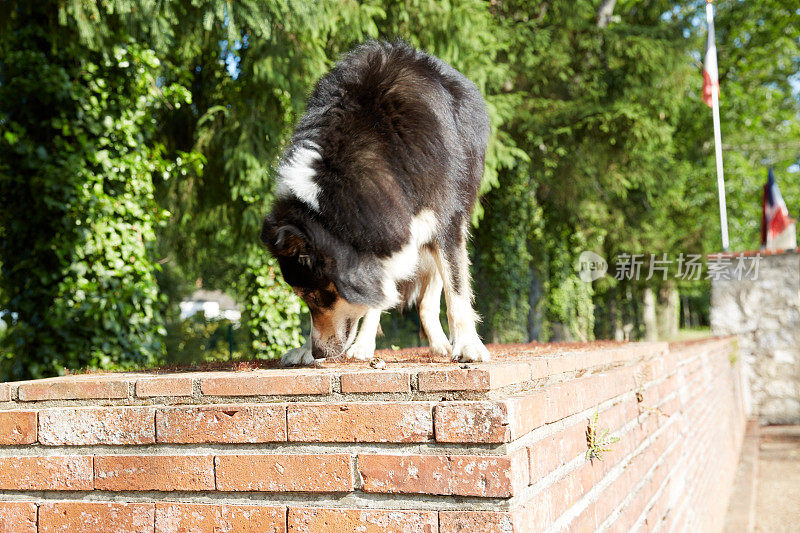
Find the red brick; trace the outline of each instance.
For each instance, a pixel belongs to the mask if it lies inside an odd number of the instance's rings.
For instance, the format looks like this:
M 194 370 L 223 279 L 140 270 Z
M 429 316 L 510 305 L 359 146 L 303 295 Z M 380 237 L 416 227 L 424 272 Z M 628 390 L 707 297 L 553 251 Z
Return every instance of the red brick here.
M 383 455 L 363 454 L 358 456 L 359 471 L 362 481 L 362 489 L 366 492 L 395 493 L 419 493 L 506 498 L 512 496 L 528 484 L 528 462 L 526 450 L 520 450 L 511 456 L 443 455 Z
M 217 489 L 221 491 L 309 492 L 344 492 L 353 490 L 353 480 L 350 454 L 291 455 L 272 454 L 270 455 L 219 455 L 215 457 Z
M 530 469 L 531 480 L 534 482 L 585 453 L 587 449 L 586 436 L 587 424 L 584 420 L 565 429 L 534 443 L 529 447 Z
M 511 513 L 498 511 L 439 511 L 439 533 L 510 533 L 521 530 L 515 529 Z
M 332 393 L 332 374 L 326 373 L 300 372 L 294 373 L 286 371 L 282 372 L 266 371 L 232 373 L 201 378 L 201 394 L 212 396 L 312 395 L 323 395 Z
M 597 385 L 598 376 L 597 376 L 570 381 L 557 385 L 549 387 L 547 391 L 549 395 L 549 405 L 546 420 L 550 422 L 559 420 L 583 410 L 586 403 L 584 399 L 589 393 L 589 389 Z
M 436 440 L 440 442 L 479 443 L 501 443 L 510 441 L 511 431 L 509 426 L 508 407 L 504 402 L 482 401 L 472 401 L 470 402 L 443 402 L 437 405 L 434 410 L 434 423 Z
M 528 365 L 530 369 L 530 379 L 534 381 L 549 377 L 550 375 L 548 371 L 547 364 L 547 360 L 543 358 L 539 357 L 533 357 L 528 360 Z
M 7 383 L 0 383 L 0 402 L 7 402 L 11 401 L 11 386 Z
M 96 490 L 122 491 L 194 491 L 215 490 L 213 459 L 211 455 L 183 455 L 179 456 L 159 455 L 117 455 L 113 456 L 95 456 L 94 461 L 95 486 Z
M 0 457 L 0 490 L 92 490 L 92 456 L 12 456 L 10 457 Z
M 477 391 L 486 391 L 490 390 L 490 378 L 488 370 L 481 368 L 471 368 L 467 369 L 451 368 L 445 368 L 427 371 L 422 371 L 418 373 L 418 389 L 421 391 L 460 391 L 464 390 Z
M 137 380 L 135 389 L 137 397 L 187 397 L 193 395 L 193 376 L 157 376 L 148 378 L 141 378 Z
M 37 441 L 37 416 L 35 411 L 27 411 L 16 410 L 12 411 L 4 411 L 0 412 L 0 445 L 14 445 L 31 444 Z
M 551 375 L 561 374 L 567 372 L 571 372 L 575 370 L 578 363 L 578 355 L 566 353 L 556 356 L 546 358 L 548 374 Z
M 282 507 L 247 505 L 190 504 L 184 503 L 165 503 L 156 503 L 155 526 L 155 533 L 181 533 L 185 532 L 202 533 L 286 533 L 286 509 Z
M 2 501 L 0 504 L 0 533 L 37 533 L 37 505 L 33 502 L 18 502 Z
M 63 377 L 23 382 L 18 385 L 18 396 L 20 401 L 35 401 L 61 399 L 119 399 L 128 397 L 128 382 L 121 379 L 97 376 L 98 377 Z
M 112 531 L 116 533 L 152 533 L 154 521 L 154 503 L 133 503 L 66 501 L 40 503 L 39 511 L 39 533 L 95 533 L 103 531 Z
M 512 511 L 513 521 L 516 530 L 524 533 L 546 531 L 553 522 L 552 507 L 553 488 L 546 488 L 533 495 L 526 503 Z
M 156 415 L 156 424 L 159 443 L 253 443 L 286 441 L 286 406 L 275 404 L 251 404 L 249 405 L 212 405 L 171 407 L 159 409 Z
M 318 442 L 424 442 L 433 439 L 432 402 L 375 402 L 373 403 L 354 403 L 326 404 L 314 403 L 289 405 L 287 414 L 288 436 L 290 441 Z
M 362 490 L 366 492 L 391 493 L 421 493 L 446 495 L 450 494 L 450 470 L 447 456 L 429 455 L 370 455 L 359 454 L 358 459 L 358 470 L 361 477 Z
M 494 363 L 477 367 L 464 369 L 447 367 L 428 371 L 422 371 L 418 373 L 418 390 L 423 391 L 486 391 L 530 380 L 531 376 L 531 369 L 527 363 L 517 362 L 513 363 Z
M 437 533 L 437 513 L 433 511 L 365 509 L 353 509 L 295 508 L 291 507 L 288 512 L 289 533 L 349 533 L 353 532 L 366 533 Z
M 213 533 L 286 533 L 287 511 L 285 507 L 237 505 L 223 505 L 223 527 Z
M 546 437 L 538 441 L 528 448 L 529 454 L 531 484 L 536 482 L 562 465 L 562 462 L 559 455 L 560 437 L 557 433 L 556 435 L 550 437 Z
M 549 406 L 548 390 L 539 390 L 522 395 L 509 398 L 507 402 L 509 414 L 511 440 L 514 440 L 541 426 L 546 422 Z
M 342 393 L 407 393 L 411 391 L 410 382 L 410 373 L 406 372 L 365 371 L 359 372 L 344 373 L 341 377 L 341 389 Z
M 515 494 L 528 485 L 528 458 L 524 449 L 510 457 L 462 455 L 455 455 L 450 457 L 449 467 L 450 471 L 450 493 L 454 495 L 507 498 Z
M 56 408 L 39 410 L 39 442 L 46 445 L 132 445 L 151 444 L 155 442 L 155 409 L 147 407 L 111 407 L 107 408 L 82 407 L 78 408 Z
M 574 519 L 569 523 L 568 530 L 580 532 L 583 531 L 596 531 L 598 524 L 596 516 L 596 511 L 597 503 L 591 503 Z

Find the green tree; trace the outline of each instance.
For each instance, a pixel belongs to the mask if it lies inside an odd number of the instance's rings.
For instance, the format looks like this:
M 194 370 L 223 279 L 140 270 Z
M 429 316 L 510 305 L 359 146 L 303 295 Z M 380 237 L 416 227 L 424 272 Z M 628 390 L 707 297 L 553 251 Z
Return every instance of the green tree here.
M 48 376 L 62 372 L 64 367 L 126 368 L 152 362 L 162 353 L 161 336 L 164 332 L 154 270 L 147 248 L 163 215 L 154 200 L 152 175 L 172 172 L 172 163 L 162 158 L 162 147 L 152 139 L 155 128 L 154 109 L 188 103 L 188 94 L 179 88 L 155 84 L 159 63 L 153 52 L 128 40 L 123 31 L 109 27 L 103 47 L 92 47 L 80 42 L 74 12 L 62 10 L 60 21 L 56 19 L 57 4 L 45 3 L 13 3 L 4 17 L 4 38 L 0 44 L 0 187 L 0 261 L 2 265 L 0 306 L 11 326 L 3 339 L 0 379 Z
M 169 150 L 192 155 L 192 171 L 155 180 L 159 202 L 174 215 L 170 226 L 160 233 L 159 248 L 175 269 L 188 277 L 200 277 L 207 286 L 234 291 L 245 306 L 245 325 L 251 331 L 253 351 L 260 355 L 274 355 L 302 342 L 296 310 L 305 308 L 280 279 L 274 277 L 274 267 L 256 243 L 261 220 L 271 200 L 273 168 L 295 121 L 304 110 L 305 98 L 318 78 L 325 74 L 340 55 L 367 38 L 403 38 L 445 58 L 466 73 L 486 92 L 494 122 L 498 127 L 512 112 L 512 104 L 499 88 L 505 80 L 506 67 L 496 61 L 501 43 L 493 32 L 493 19 L 485 2 L 474 1 L 451 4 L 439 2 L 376 2 L 346 3 L 327 1 L 318 3 L 296 2 L 244 2 L 233 4 L 218 12 L 206 5 L 183 2 L 170 2 L 169 12 L 148 15 L 181 23 L 155 25 L 144 33 L 157 31 L 165 41 L 160 53 L 166 82 L 179 83 L 192 92 L 192 105 L 166 111 L 160 118 L 165 143 Z M 496 184 L 499 167 L 519 156 L 496 126 L 487 162 L 485 190 Z

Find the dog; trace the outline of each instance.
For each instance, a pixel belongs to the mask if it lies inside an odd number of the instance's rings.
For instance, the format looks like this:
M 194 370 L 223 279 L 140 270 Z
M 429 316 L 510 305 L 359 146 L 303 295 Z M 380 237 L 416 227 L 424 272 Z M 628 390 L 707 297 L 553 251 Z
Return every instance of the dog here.
M 484 100 L 474 84 L 450 65 L 403 42 L 368 41 L 347 54 L 317 83 L 277 169 L 275 201 L 261 228 L 261 240 L 277 260 L 284 279 L 310 308 L 311 331 L 304 346 L 286 352 L 281 361 L 285 365 L 307 365 L 318 359 L 343 356 L 364 361 L 373 357 L 381 313 L 393 307 L 417 304 L 423 331 L 428 338 L 431 352 L 461 361 L 488 361 L 489 353 L 476 332 L 477 316 L 473 309 L 467 248 L 468 228 L 484 168 L 490 124 Z M 450 338 L 444 333 L 439 317 L 442 290 L 445 295 Z

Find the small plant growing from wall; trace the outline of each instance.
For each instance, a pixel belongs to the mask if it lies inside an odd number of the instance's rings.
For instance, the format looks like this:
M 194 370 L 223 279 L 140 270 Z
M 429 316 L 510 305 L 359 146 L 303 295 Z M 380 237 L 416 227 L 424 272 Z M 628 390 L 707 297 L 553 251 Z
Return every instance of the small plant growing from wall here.
M 586 432 L 586 437 L 588 449 L 586 453 L 586 459 L 593 463 L 594 458 L 603 461 L 603 455 L 611 450 L 611 446 L 620 440 L 619 437 L 610 435 L 610 430 L 607 428 L 599 428 L 599 413 L 597 410 L 590 420 Z

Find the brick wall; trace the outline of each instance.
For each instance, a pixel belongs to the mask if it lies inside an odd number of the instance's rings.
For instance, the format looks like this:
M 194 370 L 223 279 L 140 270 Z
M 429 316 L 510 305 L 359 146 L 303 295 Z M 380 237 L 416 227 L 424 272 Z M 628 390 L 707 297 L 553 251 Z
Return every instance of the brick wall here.
M 509 348 L 490 364 L 389 363 L 384 371 L 349 363 L 313 369 L 171 374 L 99 374 L 0 384 L 0 532 L 341 532 L 405 532 L 654 531 L 720 531 L 744 428 L 737 367 L 731 365 L 732 338 L 682 344 L 649 343 L 547 348 Z M 599 459 L 587 460 L 587 426 L 597 413 L 596 434 L 606 429 L 619 438 Z

